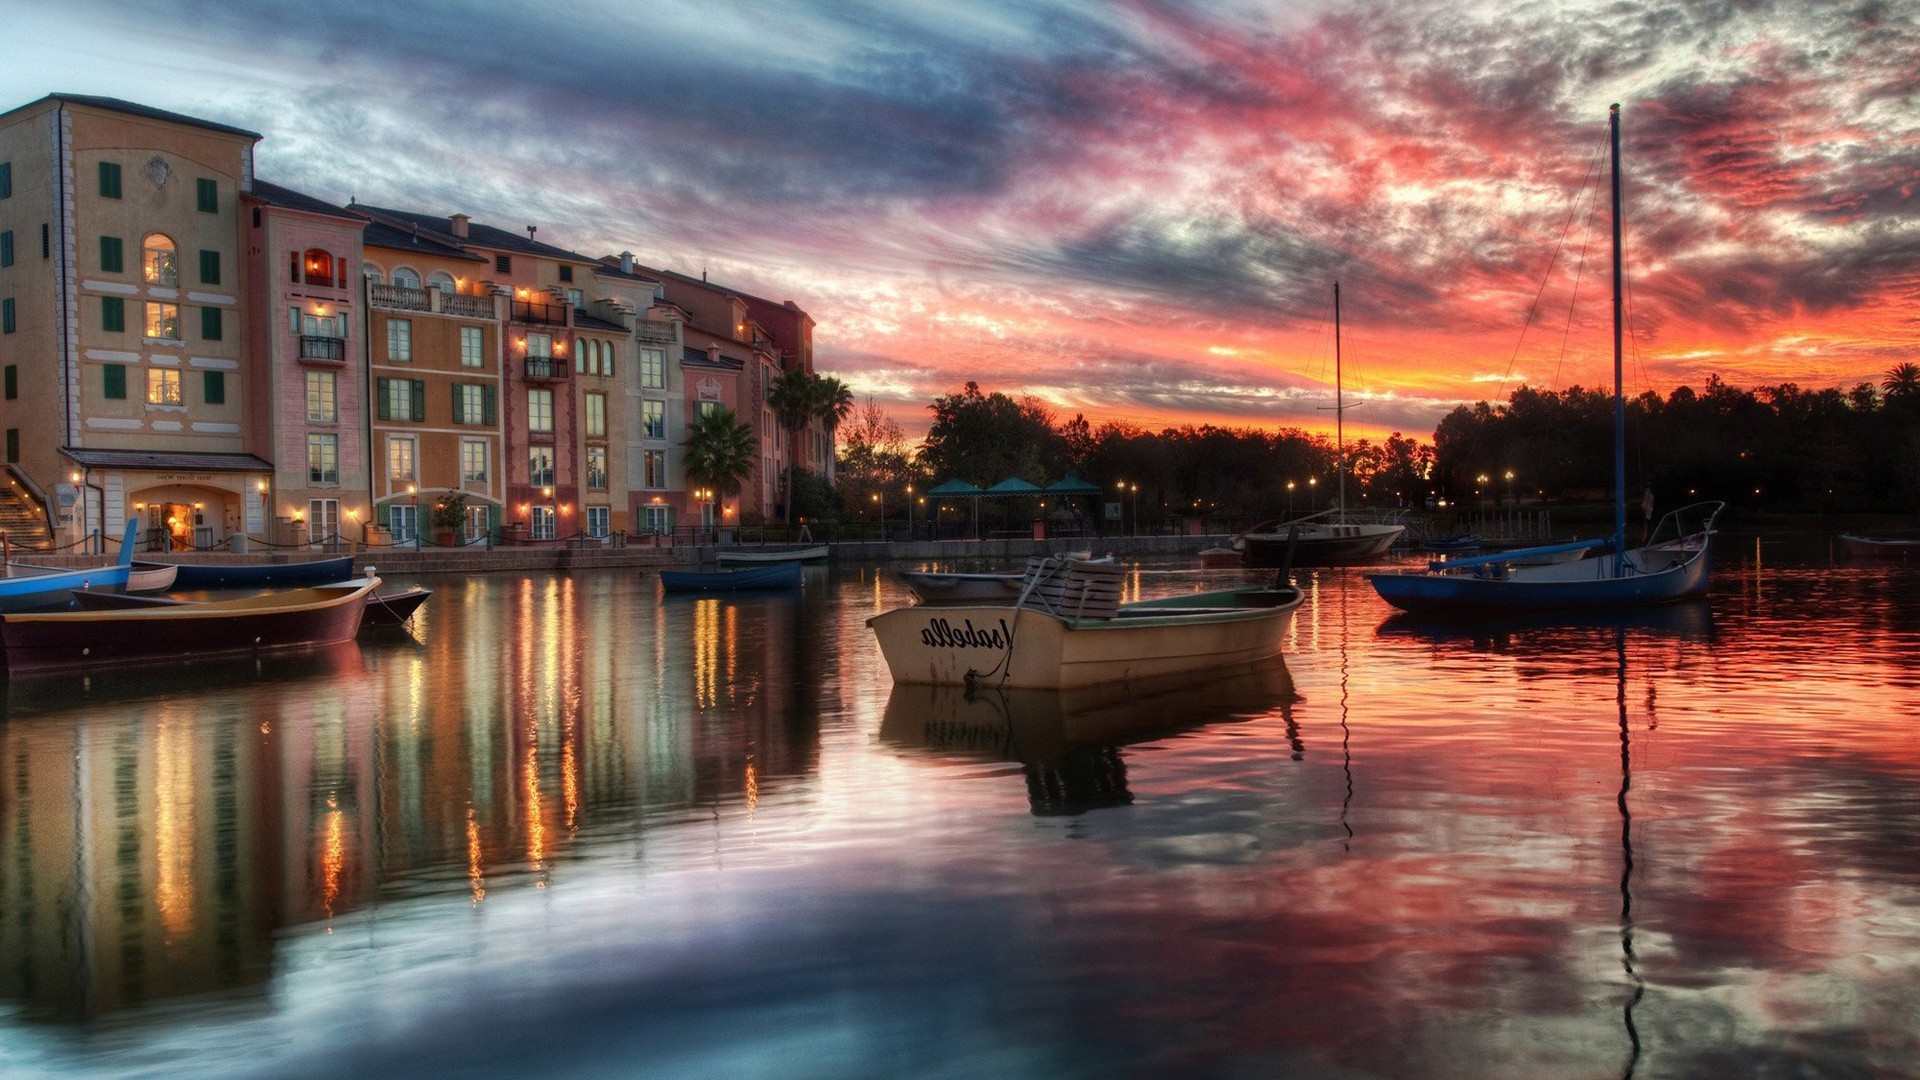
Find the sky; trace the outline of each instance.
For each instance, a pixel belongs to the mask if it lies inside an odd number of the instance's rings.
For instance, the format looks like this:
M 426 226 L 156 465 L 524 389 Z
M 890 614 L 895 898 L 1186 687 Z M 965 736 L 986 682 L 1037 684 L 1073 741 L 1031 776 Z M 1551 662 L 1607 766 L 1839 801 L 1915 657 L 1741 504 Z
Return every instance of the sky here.
M 816 319 L 816 365 L 919 435 L 935 397 L 980 388 L 1042 400 L 1059 419 L 1331 430 L 1338 398 L 1349 436 L 1425 438 L 1452 407 L 1536 389 L 1612 386 L 1606 151 L 1608 104 L 1622 104 L 1629 393 L 1701 385 L 1853 387 L 1920 353 L 1920 1 L 1576 0 L 581 0 L 565 5 L 367 0 L 70 0 L 18 9 L 8 0 L 9 60 L 0 70 L 0 109 L 56 93 L 105 94 L 261 132 L 256 175 L 324 199 L 469 215 L 591 256 L 619 253 L 803 307 Z M 1333 285 L 1342 288 L 1336 381 Z

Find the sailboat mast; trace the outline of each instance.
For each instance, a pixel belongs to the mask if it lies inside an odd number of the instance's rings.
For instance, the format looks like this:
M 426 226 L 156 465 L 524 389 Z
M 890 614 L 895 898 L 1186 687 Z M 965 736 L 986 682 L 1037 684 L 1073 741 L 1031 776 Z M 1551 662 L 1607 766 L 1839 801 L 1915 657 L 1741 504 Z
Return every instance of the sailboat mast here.
M 1619 128 L 1620 106 L 1616 103 L 1610 106 L 1610 142 L 1611 164 L 1613 317 L 1615 443 L 1614 461 L 1615 483 L 1615 520 L 1614 541 L 1617 571 L 1624 571 L 1625 514 L 1626 510 L 1624 408 L 1622 385 L 1623 295 L 1620 142 Z
M 1337 280 L 1333 284 L 1336 367 L 1336 437 L 1337 521 L 1345 523 L 1344 480 L 1344 448 L 1343 425 L 1344 408 L 1343 395 L 1343 381 L 1341 367 L 1340 287 Z

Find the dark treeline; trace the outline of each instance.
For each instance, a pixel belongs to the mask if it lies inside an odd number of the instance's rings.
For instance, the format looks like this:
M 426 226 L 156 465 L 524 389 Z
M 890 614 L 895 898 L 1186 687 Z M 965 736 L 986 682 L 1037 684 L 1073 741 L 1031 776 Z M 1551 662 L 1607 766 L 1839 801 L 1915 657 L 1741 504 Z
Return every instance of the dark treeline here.
M 1920 367 L 1904 363 L 1889 371 L 1878 389 L 1864 382 L 1851 389 L 1804 390 L 1790 383 L 1748 392 L 1713 377 L 1699 393 L 1683 385 L 1664 398 L 1650 391 L 1625 403 L 1629 493 L 1650 487 L 1664 506 L 1690 498 L 1719 498 L 1737 505 L 1784 512 L 1907 512 L 1920 507 Z M 1608 498 L 1613 486 L 1613 401 L 1611 392 L 1573 388 L 1561 393 L 1522 387 L 1502 407 L 1484 403 L 1456 409 L 1441 421 L 1434 438 L 1433 490 L 1462 500 L 1481 488 L 1505 496 L 1509 469 L 1518 495 L 1546 499 Z

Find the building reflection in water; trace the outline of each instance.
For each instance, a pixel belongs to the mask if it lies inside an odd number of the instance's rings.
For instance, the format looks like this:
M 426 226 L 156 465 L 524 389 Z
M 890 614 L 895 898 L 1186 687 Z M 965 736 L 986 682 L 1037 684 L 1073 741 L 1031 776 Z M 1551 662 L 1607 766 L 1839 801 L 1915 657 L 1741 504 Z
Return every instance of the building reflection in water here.
M 0 995 L 43 1021 L 95 1017 L 144 1001 L 261 986 L 270 974 L 276 932 L 306 923 L 329 927 L 387 895 L 457 888 L 476 905 L 513 886 L 542 886 L 564 872 L 570 848 L 599 821 L 623 827 L 732 805 L 744 811 L 816 765 L 819 738 L 813 706 L 796 707 L 797 696 L 817 692 L 817 672 L 795 661 L 803 636 L 794 597 L 658 602 L 652 579 L 631 575 L 506 577 L 437 583 L 413 639 L 369 641 L 311 653 L 193 665 L 189 672 L 114 672 L 49 684 L 12 683 L 0 739 L 7 774 L 0 814 Z

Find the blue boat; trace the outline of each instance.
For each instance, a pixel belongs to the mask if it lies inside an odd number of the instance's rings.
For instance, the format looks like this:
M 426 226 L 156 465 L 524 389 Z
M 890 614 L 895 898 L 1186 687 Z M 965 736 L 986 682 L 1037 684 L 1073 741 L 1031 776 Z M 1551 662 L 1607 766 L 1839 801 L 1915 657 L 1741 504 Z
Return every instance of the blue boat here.
M 706 593 L 749 590 L 796 588 L 802 581 L 802 564 L 796 560 L 754 566 L 736 570 L 690 571 L 661 570 L 659 576 L 665 591 Z
M 354 578 L 353 555 L 305 561 L 233 564 L 205 564 L 173 563 L 179 568 L 172 588 L 180 590 L 260 588 L 333 584 Z
M 1706 593 L 1709 543 L 1724 502 L 1705 502 L 1666 514 L 1644 545 L 1629 551 L 1625 542 L 1625 432 L 1622 387 L 1623 298 L 1619 106 L 1610 111 L 1609 129 L 1612 166 L 1615 515 L 1612 537 L 1431 562 L 1424 572 L 1379 572 L 1366 575 L 1382 598 L 1402 611 L 1456 614 L 1496 611 L 1569 612 L 1664 603 Z M 1542 561 L 1591 548 L 1592 556 L 1563 562 Z
M 138 519 L 128 522 L 117 562 L 106 566 L 69 570 L 11 563 L 5 564 L 5 577 L 0 577 L 0 612 L 23 612 L 56 609 L 71 606 L 75 589 L 88 589 L 111 592 L 124 590 L 131 572 L 134 541 L 139 525 Z

